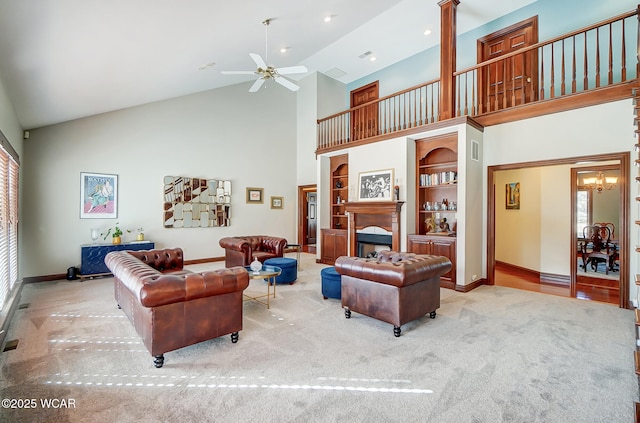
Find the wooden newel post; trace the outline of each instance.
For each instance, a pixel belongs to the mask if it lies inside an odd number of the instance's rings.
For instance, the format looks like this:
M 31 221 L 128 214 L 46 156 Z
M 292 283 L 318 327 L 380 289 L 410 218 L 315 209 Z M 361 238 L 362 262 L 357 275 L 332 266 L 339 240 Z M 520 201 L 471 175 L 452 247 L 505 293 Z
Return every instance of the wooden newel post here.
M 455 79 L 453 74 L 456 70 L 456 7 L 460 4 L 459 0 L 442 0 L 438 4 L 441 8 L 441 39 L 440 62 L 440 100 L 439 104 L 440 114 L 440 120 L 445 120 L 455 117 Z

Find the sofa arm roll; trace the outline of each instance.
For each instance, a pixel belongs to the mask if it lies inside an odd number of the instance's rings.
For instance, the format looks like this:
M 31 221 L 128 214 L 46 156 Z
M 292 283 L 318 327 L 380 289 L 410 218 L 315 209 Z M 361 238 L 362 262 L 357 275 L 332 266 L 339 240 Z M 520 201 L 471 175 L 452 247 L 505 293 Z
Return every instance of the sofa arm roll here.
M 225 294 L 244 290 L 248 287 L 249 281 L 248 272 L 242 267 L 235 267 L 229 269 L 225 268 L 201 273 L 191 273 L 184 275 L 163 275 L 159 277 L 147 278 L 140 289 L 140 300 L 142 305 L 146 307 L 154 307 L 201 298 Z
M 263 236 L 262 239 L 261 246 L 262 251 L 267 251 L 274 254 L 279 257 L 283 256 L 287 243 L 286 239 L 282 238 L 276 237 Z
M 223 248 L 241 252 L 247 252 L 251 250 L 251 246 L 248 240 L 243 238 L 235 237 L 227 237 L 219 239 L 219 245 Z

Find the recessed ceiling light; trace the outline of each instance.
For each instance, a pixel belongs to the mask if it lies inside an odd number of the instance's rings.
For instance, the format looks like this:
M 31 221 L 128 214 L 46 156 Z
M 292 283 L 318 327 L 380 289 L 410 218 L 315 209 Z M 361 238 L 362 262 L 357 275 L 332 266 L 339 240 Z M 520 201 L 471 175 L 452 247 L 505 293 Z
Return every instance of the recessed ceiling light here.
M 426 36 L 431 35 L 432 32 L 431 29 L 427 29 L 424 31 L 424 35 Z
M 324 19 L 324 22 L 327 23 L 331 21 L 332 20 L 332 16 L 328 15 L 330 16 L 326 16 Z
M 281 54 L 282 53 L 286 53 L 288 49 L 285 47 L 284 47 L 280 49 Z
M 376 61 L 376 57 L 374 56 L 372 56 L 368 59 L 372 62 Z

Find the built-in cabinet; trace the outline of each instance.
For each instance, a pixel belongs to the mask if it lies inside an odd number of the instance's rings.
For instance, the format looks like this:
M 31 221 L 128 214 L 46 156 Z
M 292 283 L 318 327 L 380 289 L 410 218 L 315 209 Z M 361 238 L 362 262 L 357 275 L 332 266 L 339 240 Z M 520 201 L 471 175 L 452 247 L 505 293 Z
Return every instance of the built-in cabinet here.
M 327 264 L 333 264 L 338 257 L 347 255 L 348 247 L 348 243 L 347 230 L 325 229 L 321 229 L 321 262 Z
M 348 154 L 341 155 L 330 157 L 330 190 L 329 188 L 331 206 L 330 207 L 330 228 L 325 228 L 321 229 L 321 261 L 326 264 L 333 264 L 336 258 L 343 255 L 347 255 L 348 247 L 348 217 L 345 212 L 345 205 L 348 199 L 348 193 L 349 181 Z
M 443 256 L 449 258 L 452 263 L 452 270 L 441 277 L 441 286 L 449 288 L 455 288 L 456 280 L 456 247 L 458 204 L 458 132 L 439 136 L 416 140 L 416 233 L 408 236 L 407 248 L 410 252 Z
M 451 237 L 420 235 L 408 235 L 408 250 L 417 254 L 424 254 L 442 256 L 449 258 L 452 263 L 452 270 L 441 276 L 441 286 L 448 288 L 455 289 L 456 279 L 456 237 Z

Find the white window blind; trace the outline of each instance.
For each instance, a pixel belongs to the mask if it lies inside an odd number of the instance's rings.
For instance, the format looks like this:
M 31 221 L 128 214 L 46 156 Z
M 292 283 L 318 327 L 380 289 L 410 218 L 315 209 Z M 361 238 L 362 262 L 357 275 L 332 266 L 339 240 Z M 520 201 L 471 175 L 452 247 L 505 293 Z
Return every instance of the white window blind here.
M 0 148 L 0 310 L 2 310 L 9 295 L 18 280 L 18 264 L 17 253 L 18 247 L 17 243 L 18 237 L 18 183 L 19 165 L 4 148 Z

